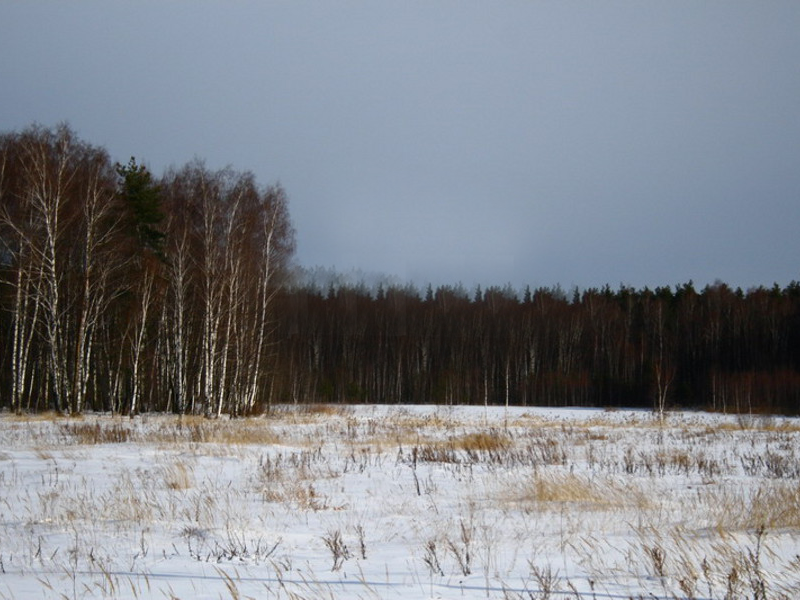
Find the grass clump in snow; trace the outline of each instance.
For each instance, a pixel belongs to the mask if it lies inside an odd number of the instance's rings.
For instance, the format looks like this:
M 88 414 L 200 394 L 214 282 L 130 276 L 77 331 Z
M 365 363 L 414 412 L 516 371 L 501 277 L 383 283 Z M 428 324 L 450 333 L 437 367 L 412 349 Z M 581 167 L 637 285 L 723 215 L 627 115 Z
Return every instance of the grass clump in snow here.
M 116 420 L 103 422 L 96 420 L 92 422 L 75 422 L 69 421 L 61 423 L 60 427 L 63 434 L 67 437 L 72 439 L 77 443 L 83 445 L 93 445 L 113 443 L 123 443 L 128 442 L 131 438 L 131 432 L 130 427 Z

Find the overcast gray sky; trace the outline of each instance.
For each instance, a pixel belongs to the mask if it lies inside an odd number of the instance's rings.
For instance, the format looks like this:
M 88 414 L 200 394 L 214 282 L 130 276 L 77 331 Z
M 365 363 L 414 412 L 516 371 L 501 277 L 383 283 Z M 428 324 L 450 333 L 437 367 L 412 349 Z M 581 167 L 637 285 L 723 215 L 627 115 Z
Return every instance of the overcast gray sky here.
M 157 173 L 200 156 L 213 168 L 227 166 L 254 172 L 262 184 L 280 182 L 288 192 L 301 265 L 382 272 L 414 283 L 530 286 L 671 285 L 692 280 L 699 286 L 720 279 L 737 287 L 800 280 L 800 4 L 797 0 L 483 1 L 462 0 L 264 1 L 127 1 L 57 2 L 0 0 L 0 130 L 16 130 L 35 122 L 50 126 L 66 120 L 84 140 L 106 147 L 116 161 L 135 155 Z

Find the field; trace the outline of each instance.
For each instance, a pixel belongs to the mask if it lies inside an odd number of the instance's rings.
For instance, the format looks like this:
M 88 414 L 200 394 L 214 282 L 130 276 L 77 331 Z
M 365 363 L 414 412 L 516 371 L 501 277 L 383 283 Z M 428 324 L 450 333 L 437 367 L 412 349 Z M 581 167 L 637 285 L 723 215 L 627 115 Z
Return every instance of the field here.
M 497 598 L 506 600 L 672 598 L 773 600 L 800 598 L 800 420 L 775 417 L 742 417 L 682 412 L 658 417 L 648 412 L 524 408 L 336 406 L 284 407 L 265 417 L 237 420 L 147 415 L 131 419 L 99 414 L 70 419 L 49 415 L 0 418 L 0 599 L 156 598 L 191 599 Z

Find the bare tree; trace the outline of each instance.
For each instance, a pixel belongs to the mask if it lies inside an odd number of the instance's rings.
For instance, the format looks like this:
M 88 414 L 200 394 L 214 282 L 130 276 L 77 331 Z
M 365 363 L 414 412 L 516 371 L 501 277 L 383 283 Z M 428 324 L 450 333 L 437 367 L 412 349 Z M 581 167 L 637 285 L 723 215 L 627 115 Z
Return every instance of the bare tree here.
M 670 341 L 666 331 L 667 326 L 662 299 L 655 299 L 651 317 L 653 331 L 652 335 L 654 348 L 651 352 L 653 363 L 655 390 L 654 394 L 655 410 L 659 417 L 663 419 L 671 386 L 675 375 L 675 369 L 671 354 L 668 347 Z
M 32 127 L 20 133 L 8 134 L 2 139 L 2 204 L 0 211 L 3 244 L 14 275 L 7 280 L 14 292 L 10 309 L 13 321 L 11 394 L 14 410 L 21 410 L 35 380 L 40 392 L 47 387 L 54 409 L 75 412 L 83 411 L 97 333 L 111 296 L 108 285 L 110 275 L 119 263 L 114 259 L 115 229 L 118 219 L 113 169 L 105 151 L 80 141 L 65 124 L 53 130 Z M 37 364 L 32 364 L 33 350 L 38 347 Z
M 168 173 L 163 182 L 169 214 L 166 246 L 166 259 L 170 281 L 170 303 L 175 317 L 170 329 L 175 366 L 173 387 L 180 407 L 188 400 L 188 409 L 218 416 L 227 411 L 237 414 L 251 410 L 265 389 L 271 313 L 275 294 L 293 249 L 293 231 L 289 222 L 285 196 L 280 188 L 259 188 L 251 174 L 226 170 L 211 172 L 201 163 L 195 162 L 179 171 Z
M 35 276 L 39 273 L 33 254 L 33 228 L 24 205 L 19 199 L 19 192 L 15 187 L 15 178 L 14 141 L 10 136 L 4 136 L 0 153 L 0 237 L 2 244 L 3 264 L 10 276 L 2 282 L 13 289 L 11 302 L 8 309 L 12 317 L 12 336 L 10 361 L 11 377 L 11 406 L 18 413 L 22 411 L 23 403 L 29 401 L 28 390 L 30 349 L 39 318 L 40 303 L 36 301 L 35 288 Z

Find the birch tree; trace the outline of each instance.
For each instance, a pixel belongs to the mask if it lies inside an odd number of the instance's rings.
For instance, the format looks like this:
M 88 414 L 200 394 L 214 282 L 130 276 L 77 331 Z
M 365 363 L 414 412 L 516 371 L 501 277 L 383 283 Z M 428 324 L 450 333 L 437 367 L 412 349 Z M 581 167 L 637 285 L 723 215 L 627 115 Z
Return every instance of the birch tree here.
M 252 174 L 226 169 L 212 172 L 198 160 L 157 180 L 133 158 L 126 166 L 112 165 L 105 151 L 80 141 L 66 125 L 51 129 L 35 127 L 0 137 L 0 404 L 18 411 L 48 407 L 58 411 L 79 413 L 89 408 L 136 411 L 167 407 L 178 412 L 245 413 L 267 398 L 272 387 L 271 334 L 275 321 L 274 298 L 293 251 L 293 233 L 282 188 L 258 186 Z
M 30 408 L 28 391 L 32 371 L 29 367 L 30 350 L 39 318 L 40 303 L 36 301 L 35 293 L 37 270 L 33 249 L 34 228 L 25 205 L 19 201 L 20 195 L 16 187 L 14 151 L 11 136 L 4 136 L 0 150 L 0 238 L 4 271 L 7 275 L 2 280 L 4 287 L 10 288 L 8 311 L 11 316 L 11 341 L 9 363 L 11 374 L 10 405 L 16 413 L 22 412 L 23 404 Z
M 294 234 L 289 220 L 285 194 L 279 187 L 260 188 L 251 173 L 239 173 L 230 169 L 210 171 L 199 161 L 168 173 L 162 181 L 168 214 L 165 249 L 169 275 L 170 307 L 175 317 L 170 328 L 175 396 L 178 407 L 216 417 L 227 411 L 235 414 L 248 413 L 263 395 L 269 380 L 266 374 L 273 300 L 294 248 Z
M 39 388 L 37 396 L 51 398 L 51 406 L 58 411 L 81 412 L 84 406 L 98 330 L 111 297 L 108 285 L 110 275 L 119 263 L 114 256 L 115 225 L 118 221 L 113 169 L 105 151 L 80 141 L 65 124 L 53 130 L 36 127 L 3 136 L 1 147 L 2 181 L 2 204 L 0 208 L 0 223 L 6 259 L 14 275 L 6 280 L 13 290 L 10 310 L 13 322 L 11 340 L 11 401 L 16 411 L 21 409 L 34 384 Z

